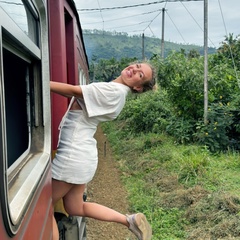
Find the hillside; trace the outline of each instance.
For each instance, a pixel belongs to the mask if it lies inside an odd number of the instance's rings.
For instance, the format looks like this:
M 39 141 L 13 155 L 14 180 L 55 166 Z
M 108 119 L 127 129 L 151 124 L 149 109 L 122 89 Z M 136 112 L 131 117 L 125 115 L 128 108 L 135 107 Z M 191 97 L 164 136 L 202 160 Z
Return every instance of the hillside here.
M 89 61 L 90 62 L 93 60 L 114 58 L 118 59 L 125 58 L 131 58 L 135 57 L 138 59 L 142 59 L 142 42 L 143 44 L 142 36 L 138 35 L 130 36 L 126 33 L 109 32 L 97 30 L 84 30 L 83 35 L 85 46 Z M 160 55 L 161 53 L 161 39 L 149 37 L 144 37 L 144 47 L 145 49 L 144 53 L 145 57 L 149 59 L 155 54 Z M 193 49 L 197 51 L 203 56 L 203 47 L 194 45 L 183 44 L 179 44 L 171 42 L 165 41 L 164 44 L 164 56 L 166 56 L 172 51 L 180 51 L 184 49 L 186 53 Z M 215 53 L 215 48 L 209 48 L 209 53 Z

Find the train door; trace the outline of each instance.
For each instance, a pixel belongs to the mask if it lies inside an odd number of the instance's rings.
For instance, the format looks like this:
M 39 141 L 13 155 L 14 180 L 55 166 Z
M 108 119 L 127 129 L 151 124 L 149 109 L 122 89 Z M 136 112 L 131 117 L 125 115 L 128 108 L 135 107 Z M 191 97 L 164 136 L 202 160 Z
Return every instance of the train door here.
M 49 79 L 48 46 L 47 19 L 45 2 L 41 0 L 14 0 L 10 1 L 0 1 L 0 105 L 0 232 L 1 240 L 10 239 L 22 239 L 26 240 L 39 239 L 50 240 L 52 236 L 51 215 L 52 211 L 51 202 L 51 184 L 50 163 L 51 143 L 50 141 L 51 133 Z

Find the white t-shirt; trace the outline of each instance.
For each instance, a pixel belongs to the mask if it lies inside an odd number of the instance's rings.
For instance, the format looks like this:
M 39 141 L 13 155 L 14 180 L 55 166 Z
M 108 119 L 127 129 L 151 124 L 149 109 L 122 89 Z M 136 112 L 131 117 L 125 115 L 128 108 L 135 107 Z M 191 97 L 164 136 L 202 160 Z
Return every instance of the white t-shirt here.
M 99 83 L 94 83 L 87 85 L 81 85 L 83 95 L 83 99 L 78 98 L 77 100 L 80 105 L 84 111 L 86 111 L 88 117 L 97 119 L 101 122 L 115 119 L 119 114 L 123 108 L 126 100 L 127 95 L 130 91 L 130 88 L 127 86 L 119 83 L 113 82 L 97 82 Z
M 74 100 L 74 97 L 69 106 L 69 108 L 62 120 L 57 152 L 52 163 L 52 178 L 63 181 L 70 183 L 79 184 L 89 183 L 93 177 L 97 168 L 98 158 L 97 145 L 94 136 L 97 126 L 99 122 L 108 121 L 116 118 L 124 107 L 127 95 L 130 90 L 130 88 L 122 84 L 111 82 L 108 83 L 104 82 L 99 83 L 94 83 L 87 85 L 81 85 L 83 95 L 83 99 L 78 98 L 77 100 L 83 110 L 69 110 Z

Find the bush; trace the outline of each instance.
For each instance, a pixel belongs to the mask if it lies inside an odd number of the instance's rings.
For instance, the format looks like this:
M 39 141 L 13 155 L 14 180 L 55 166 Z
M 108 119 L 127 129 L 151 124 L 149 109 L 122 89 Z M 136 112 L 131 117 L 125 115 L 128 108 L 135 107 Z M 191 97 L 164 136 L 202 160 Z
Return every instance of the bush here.
M 190 119 L 186 119 L 182 117 L 176 117 L 172 116 L 169 120 L 168 124 L 166 128 L 166 132 L 170 135 L 174 137 L 175 137 L 177 143 L 185 144 L 188 143 L 192 142 L 193 140 L 194 131 L 195 121 Z
M 125 121 L 125 131 L 135 134 L 151 132 L 158 132 L 165 131 L 167 124 L 167 120 L 171 114 L 171 106 L 169 105 L 167 96 L 165 91 L 160 91 L 156 92 L 149 92 L 139 95 L 135 95 L 130 97 L 127 102 L 123 110 L 118 119 L 120 121 Z
M 222 150 L 226 150 L 236 148 L 236 144 L 233 140 L 232 135 L 235 130 L 233 125 L 235 116 L 232 111 L 228 105 L 224 105 L 221 103 L 217 103 L 219 104 L 214 104 L 210 105 L 208 113 L 208 124 L 204 124 L 202 121 L 198 122 L 197 127 L 197 131 L 195 135 L 197 137 L 197 141 L 201 144 L 206 145 L 210 151 L 214 152 Z

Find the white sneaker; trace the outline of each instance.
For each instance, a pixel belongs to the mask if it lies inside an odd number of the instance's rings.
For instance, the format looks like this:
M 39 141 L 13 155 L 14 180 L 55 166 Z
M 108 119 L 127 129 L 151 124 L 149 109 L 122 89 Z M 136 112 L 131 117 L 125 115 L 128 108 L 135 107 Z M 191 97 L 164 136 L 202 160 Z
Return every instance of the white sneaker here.
M 129 230 L 131 231 L 137 236 L 138 240 L 151 240 L 152 235 L 152 231 L 151 227 L 146 218 L 144 214 L 140 213 L 136 213 L 138 214 L 127 215 L 127 220 L 130 226 L 129 225 Z

